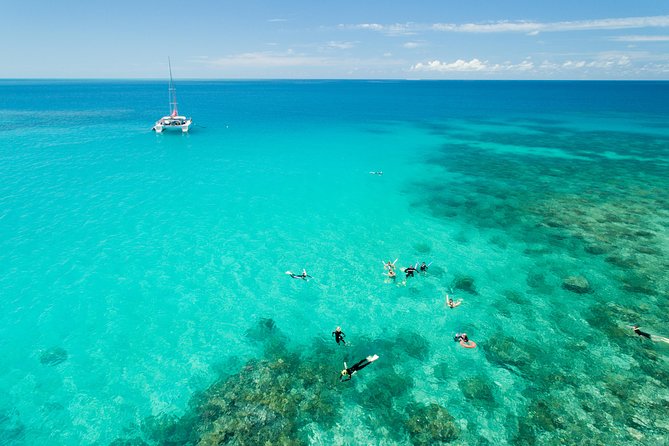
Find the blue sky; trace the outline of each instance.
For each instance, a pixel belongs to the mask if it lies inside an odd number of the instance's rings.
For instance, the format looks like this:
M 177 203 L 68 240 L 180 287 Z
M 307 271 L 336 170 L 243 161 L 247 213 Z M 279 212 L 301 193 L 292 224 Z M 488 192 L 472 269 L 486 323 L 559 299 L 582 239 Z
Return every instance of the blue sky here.
M 484 1 L 476 0 L 382 1 L 230 0 L 87 1 L 59 0 L 2 0 L 0 11 L 0 37 L 4 43 L 0 65 L 0 78 L 165 78 L 169 55 L 176 78 L 347 78 L 416 79 L 669 79 L 669 0 L 622 0 Z

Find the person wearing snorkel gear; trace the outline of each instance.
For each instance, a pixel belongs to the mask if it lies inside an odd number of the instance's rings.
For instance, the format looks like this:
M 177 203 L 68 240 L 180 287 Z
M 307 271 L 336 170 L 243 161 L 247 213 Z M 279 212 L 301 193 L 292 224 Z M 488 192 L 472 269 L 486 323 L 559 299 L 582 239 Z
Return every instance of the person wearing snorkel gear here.
M 340 341 L 341 342 L 345 345 L 346 345 L 346 341 L 344 340 L 345 334 L 341 331 L 341 327 L 337 326 L 335 331 L 332 332 L 332 336 L 334 336 L 337 344 L 340 345 Z
M 350 367 L 348 367 L 344 361 L 344 369 L 340 372 L 339 381 L 347 381 L 351 379 L 353 374 L 367 366 L 379 358 L 378 355 L 369 356 Z

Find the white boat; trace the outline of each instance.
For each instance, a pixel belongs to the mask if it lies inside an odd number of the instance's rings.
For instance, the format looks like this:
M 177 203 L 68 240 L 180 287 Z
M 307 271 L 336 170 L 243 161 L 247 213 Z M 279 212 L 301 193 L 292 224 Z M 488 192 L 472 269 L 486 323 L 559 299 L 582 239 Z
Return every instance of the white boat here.
M 171 131 L 176 130 L 180 130 L 184 133 L 187 133 L 192 123 L 192 118 L 180 115 L 179 115 L 177 106 L 176 91 L 174 87 L 172 76 L 170 59 L 168 58 L 169 71 L 170 73 L 169 91 L 170 115 L 160 118 L 155 124 L 152 129 L 157 133 L 161 133 L 165 130 Z

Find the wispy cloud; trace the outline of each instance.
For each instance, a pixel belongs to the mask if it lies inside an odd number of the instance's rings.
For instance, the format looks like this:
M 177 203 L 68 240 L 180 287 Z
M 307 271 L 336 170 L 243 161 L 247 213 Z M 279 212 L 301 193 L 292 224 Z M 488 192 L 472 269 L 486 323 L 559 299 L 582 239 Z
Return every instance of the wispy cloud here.
M 334 62 L 327 58 L 296 53 L 291 50 L 283 52 L 271 52 L 269 51 L 244 53 L 217 58 L 213 58 L 205 62 L 211 65 L 222 67 L 285 67 L 308 66 L 331 66 Z
M 665 42 L 669 41 L 669 35 L 630 35 L 626 36 L 619 36 L 611 37 L 610 40 L 624 42 Z
M 269 19 L 266 21 L 272 23 L 277 22 L 284 22 L 288 21 L 288 19 L 280 18 L 271 18 L 273 19 Z
M 657 16 L 597 19 L 573 21 L 547 22 L 523 21 L 499 21 L 480 23 L 467 23 L 463 24 L 443 23 L 425 24 L 411 23 L 386 25 L 374 23 L 346 25 L 339 26 L 350 29 L 369 30 L 385 33 L 391 35 L 404 35 L 427 31 L 465 33 L 523 33 L 534 35 L 543 32 L 585 31 L 669 27 L 669 15 L 663 16 Z
M 407 42 L 402 45 L 403 47 L 408 49 L 412 49 L 424 46 L 426 45 L 426 42 L 422 41 L 411 41 Z
M 531 73 L 538 74 L 550 72 L 574 72 L 580 70 L 595 70 L 602 71 L 623 69 L 632 67 L 632 57 L 624 54 L 610 53 L 603 53 L 590 60 L 580 59 L 573 59 L 556 62 L 545 60 L 541 64 L 536 64 L 528 58 L 518 63 L 507 62 L 501 63 L 492 63 L 475 58 L 468 61 L 461 59 L 451 62 L 444 62 L 437 60 L 417 63 L 409 68 L 411 72 L 456 73 L 469 72 L 492 73 Z
M 326 44 L 327 48 L 336 49 L 349 49 L 354 47 L 355 46 L 354 42 L 345 42 L 335 41 L 331 41 Z
M 514 71 L 528 71 L 534 69 L 534 64 L 531 60 L 526 60 L 516 64 L 508 62 L 500 64 L 492 64 L 475 58 L 468 61 L 461 59 L 452 62 L 442 62 L 438 60 L 429 61 L 425 63 L 418 63 L 412 66 L 410 70 L 416 72 L 439 72 L 443 73 L 454 72 L 491 72 Z

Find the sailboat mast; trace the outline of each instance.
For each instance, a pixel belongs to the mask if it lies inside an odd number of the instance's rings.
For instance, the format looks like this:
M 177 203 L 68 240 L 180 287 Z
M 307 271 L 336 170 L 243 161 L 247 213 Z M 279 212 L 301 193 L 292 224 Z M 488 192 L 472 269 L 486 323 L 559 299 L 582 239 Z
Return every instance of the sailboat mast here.
M 170 77 L 169 87 L 168 92 L 169 90 L 169 96 L 171 115 L 173 117 L 178 115 L 177 102 L 176 94 L 176 90 L 173 83 L 170 58 L 168 56 L 168 62 Z

